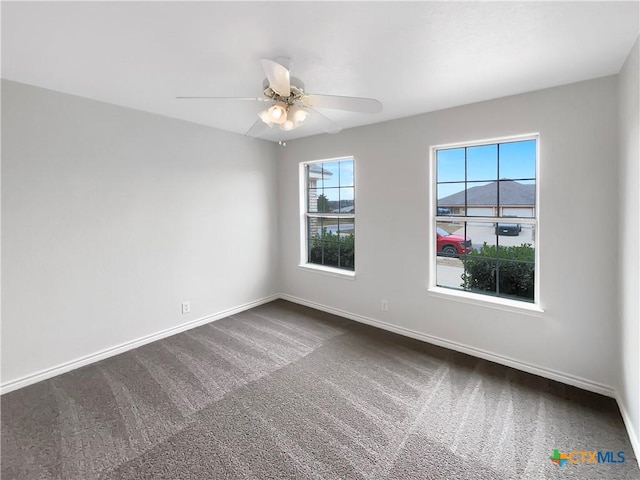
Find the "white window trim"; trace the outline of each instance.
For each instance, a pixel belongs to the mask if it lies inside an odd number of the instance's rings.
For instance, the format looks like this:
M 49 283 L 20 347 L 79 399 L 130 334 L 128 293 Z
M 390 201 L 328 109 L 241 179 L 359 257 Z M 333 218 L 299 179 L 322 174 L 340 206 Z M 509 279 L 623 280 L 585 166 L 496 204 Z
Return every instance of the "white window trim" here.
M 355 279 L 355 271 L 353 271 L 331 267 L 329 267 L 317 264 L 307 263 L 302 263 L 298 265 L 298 266 L 308 271 L 335 277 L 339 277 L 347 279 Z
M 354 178 L 354 201 L 357 190 L 356 160 L 354 156 L 343 156 L 339 157 L 317 160 L 300 162 L 299 169 L 299 209 L 300 215 L 299 219 L 300 229 L 300 262 L 298 267 L 310 272 L 348 279 L 355 279 L 356 271 L 349 270 L 312 263 L 308 263 L 308 253 L 307 249 L 308 243 L 307 220 L 307 192 L 308 188 L 305 169 L 306 165 L 311 164 L 349 160 L 353 160 Z M 357 224 L 354 213 L 354 236 L 357 240 Z M 331 213 L 323 216 L 331 216 Z
M 544 310 L 539 304 L 515 300 L 494 296 L 475 293 L 462 290 L 458 290 L 442 287 L 434 286 L 427 289 L 428 295 L 435 298 L 440 298 L 451 301 L 481 306 L 506 311 L 539 317 L 544 313 Z
M 429 232 L 428 253 L 430 261 L 427 284 L 427 293 L 431 296 L 466 303 L 537 316 L 541 315 L 544 311 L 540 297 L 540 281 L 541 277 L 540 260 L 541 231 L 540 224 L 541 215 L 539 198 L 540 180 L 540 153 L 541 149 L 540 134 L 538 132 L 520 135 L 436 145 L 430 147 L 429 164 L 429 187 L 431 191 L 431 198 L 429 212 Z M 532 223 L 536 225 L 535 269 L 534 302 L 529 302 L 437 286 L 436 281 L 436 217 L 437 209 L 436 166 L 435 152 L 440 149 L 466 147 L 527 140 L 536 140 L 536 181 L 535 218 L 522 218 L 523 223 Z M 492 217 L 473 217 L 474 220 L 496 220 Z M 458 220 L 462 218 L 466 220 L 468 217 L 454 217 Z

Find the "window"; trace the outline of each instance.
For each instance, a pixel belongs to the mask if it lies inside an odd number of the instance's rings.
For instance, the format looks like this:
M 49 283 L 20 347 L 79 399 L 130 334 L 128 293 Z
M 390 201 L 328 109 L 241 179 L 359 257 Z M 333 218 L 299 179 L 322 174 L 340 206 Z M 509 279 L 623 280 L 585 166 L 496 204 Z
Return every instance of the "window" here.
M 304 198 L 305 257 L 302 263 L 317 265 L 349 271 L 355 271 L 354 247 L 355 243 L 355 203 L 354 158 L 342 158 L 331 160 L 306 163 L 302 164 L 304 180 L 303 182 Z
M 434 232 L 435 286 L 532 303 L 537 301 L 536 286 L 537 204 L 536 183 L 538 135 L 525 136 L 482 143 L 450 145 L 431 148 L 435 170 L 434 182 L 436 201 L 433 219 Z

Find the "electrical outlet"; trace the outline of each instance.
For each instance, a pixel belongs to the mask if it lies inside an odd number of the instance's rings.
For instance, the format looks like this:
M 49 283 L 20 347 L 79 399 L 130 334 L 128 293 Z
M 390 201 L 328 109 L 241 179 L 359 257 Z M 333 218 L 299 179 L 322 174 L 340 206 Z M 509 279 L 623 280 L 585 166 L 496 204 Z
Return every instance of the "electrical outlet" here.
M 182 313 L 183 314 L 191 313 L 190 312 L 190 303 L 189 301 L 185 301 L 181 303 Z
M 389 310 L 388 301 L 385 299 L 384 298 L 381 302 L 381 308 L 383 311 L 387 311 Z

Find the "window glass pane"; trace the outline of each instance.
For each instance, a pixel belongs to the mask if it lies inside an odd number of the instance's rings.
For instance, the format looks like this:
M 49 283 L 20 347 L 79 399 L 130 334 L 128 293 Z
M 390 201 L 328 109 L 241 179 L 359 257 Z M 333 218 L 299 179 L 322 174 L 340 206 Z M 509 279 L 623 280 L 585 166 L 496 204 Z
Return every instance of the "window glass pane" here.
M 322 212 L 331 213 L 337 211 L 338 209 L 340 194 L 340 190 L 337 186 L 333 188 L 325 188 L 322 192 L 324 196 L 322 202 Z
M 496 268 L 497 260 L 495 256 L 495 246 L 484 244 L 478 250 L 474 249 L 469 255 L 465 256 L 463 260 L 464 266 L 463 285 L 464 289 L 473 292 L 492 294 L 496 294 Z
M 339 259 L 338 228 L 338 219 L 326 218 L 321 217 L 315 218 L 309 217 L 308 222 L 308 262 L 323 265 L 334 266 L 338 266 Z
M 504 260 L 499 260 L 497 272 L 497 289 L 499 296 L 533 302 L 534 298 L 534 286 L 535 266 L 535 262 L 519 262 Z
M 496 295 L 496 259 L 492 258 L 476 256 L 470 256 L 465 259 L 465 271 L 463 279 L 464 289 L 471 292 Z
M 340 190 L 340 200 L 339 204 L 334 211 L 338 213 L 355 213 L 354 194 L 354 187 L 341 187 Z
M 328 233 L 323 236 L 323 265 L 334 267 L 339 267 L 339 251 L 338 238 L 336 234 Z
M 465 228 L 465 222 L 452 222 L 438 221 L 436 224 L 436 244 L 438 256 L 457 257 L 467 254 L 471 248 L 471 239 L 466 235 Z
M 327 193 L 331 194 L 331 188 L 326 190 L 322 190 L 322 193 L 318 196 L 317 203 L 317 211 L 323 213 L 328 213 L 332 211 L 331 202 L 328 197 Z
M 534 179 L 536 176 L 536 140 L 527 140 L 524 141 L 504 143 L 500 144 L 500 158 L 499 163 L 500 179 Z
M 517 218 L 502 217 L 499 221 L 495 223 L 495 233 L 499 238 L 499 245 L 508 246 L 518 245 L 522 243 L 522 239 L 520 237 L 522 234 L 523 225 L 517 221 Z
M 340 264 L 339 225 L 339 219 L 324 219 L 323 223 L 322 242 L 323 245 L 324 265 L 338 267 Z
M 355 219 L 340 219 L 338 231 L 339 253 L 339 267 L 350 270 L 354 270 L 355 260 L 354 256 L 355 254 Z
M 436 155 L 437 162 L 436 166 L 437 182 L 456 182 L 465 180 L 465 148 L 457 148 L 455 149 L 451 149 L 437 150 Z
M 497 242 L 499 246 L 498 256 L 502 259 L 535 262 L 536 234 L 535 224 L 506 223 L 498 222 L 496 224 Z
M 483 180 L 485 181 L 497 179 L 498 160 L 497 153 L 497 144 L 479 146 L 467 148 L 467 181 L 474 181 Z
M 308 237 L 309 241 L 308 250 L 309 253 L 308 258 L 309 263 L 315 263 L 324 265 L 337 267 L 354 270 L 355 222 L 352 218 L 343 219 L 320 217 L 320 218 L 308 218 Z
M 501 217 L 522 217 L 531 218 L 535 216 L 535 180 L 525 180 L 521 181 L 501 180 L 499 183 L 499 191 L 500 213 Z
M 307 228 L 308 232 L 307 236 L 308 240 L 308 263 L 322 264 L 322 260 L 323 258 L 321 234 L 322 230 L 322 218 L 308 217 L 307 224 Z
M 354 175 L 353 160 L 339 161 L 339 182 L 340 186 L 354 186 Z
M 322 229 L 322 219 L 317 217 L 308 217 L 309 236 L 318 235 L 321 233 Z
M 338 225 L 336 231 L 336 233 L 340 235 L 341 238 L 351 235 L 355 233 L 355 218 L 342 218 L 338 220 Z
M 318 212 L 318 198 L 322 191 L 318 192 L 318 189 L 312 188 L 308 190 L 307 203 L 307 208 L 309 213 L 314 213 Z
M 497 243 L 494 224 L 493 222 L 466 222 L 466 236 L 470 243 L 473 250 L 473 254 L 484 256 L 495 256 L 495 247 Z
M 321 164 L 323 171 L 323 187 L 339 187 L 340 183 L 340 179 L 339 175 L 340 171 L 339 166 L 339 162 L 325 162 Z
M 437 257 L 436 264 L 436 272 L 437 286 L 457 289 L 462 291 L 464 268 L 461 260 L 457 258 L 447 257 Z
M 326 173 L 323 168 L 321 164 L 306 164 L 307 178 L 307 188 L 323 188 L 323 178 Z
M 464 215 L 465 199 L 465 183 L 446 183 L 437 185 L 437 199 L 438 215 L 453 215 L 456 210 L 458 215 Z
M 436 248 L 437 252 L 436 263 L 436 282 L 438 286 L 460 289 L 462 288 L 462 276 L 464 272 L 463 264 L 461 258 L 469 252 L 471 248 L 471 241 L 465 235 L 465 222 L 444 222 L 440 221 L 436 223 Z
M 495 293 L 495 281 L 494 276 L 496 260 L 496 238 L 493 222 L 467 222 L 466 230 L 467 238 L 470 240 L 472 248 L 466 256 L 461 259 L 464 265 L 463 285 L 466 290 Z
M 496 216 L 497 212 L 497 187 L 496 182 L 467 182 L 467 207 L 466 216 Z
M 322 218 L 322 234 L 326 236 L 327 235 L 337 235 L 338 229 L 338 219 L 334 218 Z

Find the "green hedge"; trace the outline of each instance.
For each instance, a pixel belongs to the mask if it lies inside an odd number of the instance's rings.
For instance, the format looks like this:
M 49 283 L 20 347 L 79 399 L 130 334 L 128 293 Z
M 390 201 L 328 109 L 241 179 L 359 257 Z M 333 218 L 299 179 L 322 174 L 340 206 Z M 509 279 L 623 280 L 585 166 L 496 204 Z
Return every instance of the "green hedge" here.
M 474 249 L 466 256 L 461 258 L 465 268 L 465 272 L 462 276 L 462 286 L 465 290 L 497 293 L 501 296 L 510 296 L 534 301 L 535 249 L 529 244 L 508 247 L 502 246 L 489 245 L 485 242 L 479 251 Z
M 353 233 L 342 237 L 335 233 L 323 229 L 322 235 L 313 235 L 311 239 L 309 251 L 309 263 L 338 267 L 350 270 L 354 270 L 354 249 L 355 239 Z

